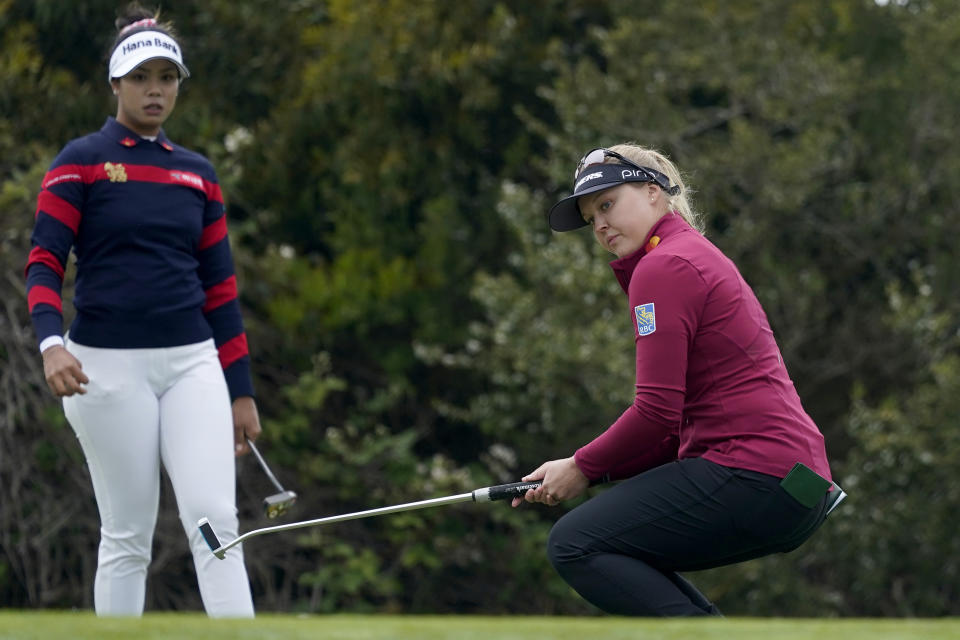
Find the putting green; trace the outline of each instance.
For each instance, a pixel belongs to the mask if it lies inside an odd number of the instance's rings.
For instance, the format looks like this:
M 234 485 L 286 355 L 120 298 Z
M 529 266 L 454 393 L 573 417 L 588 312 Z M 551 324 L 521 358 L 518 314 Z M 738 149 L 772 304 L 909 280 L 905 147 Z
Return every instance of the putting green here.
M 620 618 L 431 616 L 357 615 L 328 615 L 324 616 L 264 614 L 253 620 L 212 620 L 199 613 L 153 613 L 138 619 L 98 619 L 90 612 L 0 610 L 0 640 L 47 640 L 51 638 L 125 640 L 129 639 L 278 640 L 372 640 L 376 639 L 473 640 L 528 640 L 533 639 L 580 640 L 584 638 L 666 640 L 694 639 L 699 640 L 806 640 L 813 638 L 820 640 L 960 640 L 960 619 L 792 619 L 738 618 L 690 620 L 657 620 Z

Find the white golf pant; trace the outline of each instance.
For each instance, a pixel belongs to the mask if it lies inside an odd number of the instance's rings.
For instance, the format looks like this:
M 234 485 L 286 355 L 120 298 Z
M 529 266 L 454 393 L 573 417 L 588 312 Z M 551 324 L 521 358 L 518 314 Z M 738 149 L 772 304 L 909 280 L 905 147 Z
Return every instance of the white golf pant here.
M 173 485 L 181 521 L 189 539 L 205 611 L 212 617 L 252 617 L 254 612 L 241 546 L 229 550 L 224 561 L 214 557 L 195 524 L 205 515 L 221 539 L 232 540 L 238 533 L 232 415 L 229 396 L 213 340 L 179 347 L 138 349 L 93 348 L 66 341 L 66 347 L 80 362 L 89 380 L 85 393 L 64 398 L 64 411 L 80 442 L 88 464 L 101 519 L 101 536 L 94 590 L 95 613 L 110 616 L 138 616 L 143 613 L 146 576 L 158 511 L 161 461 Z

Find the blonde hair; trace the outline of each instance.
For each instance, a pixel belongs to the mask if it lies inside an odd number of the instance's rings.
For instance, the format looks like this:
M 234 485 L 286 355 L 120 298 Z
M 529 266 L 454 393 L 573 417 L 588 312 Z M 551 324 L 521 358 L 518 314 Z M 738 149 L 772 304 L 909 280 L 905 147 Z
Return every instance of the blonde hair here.
M 658 170 L 669 178 L 671 185 L 676 185 L 680 187 L 680 193 L 674 196 L 664 192 L 667 199 L 669 209 L 677 211 L 689 225 L 702 234 L 704 230 L 704 223 L 700 214 L 694 210 L 688 194 L 688 190 L 676 165 L 667 157 L 655 149 L 645 147 L 632 143 L 623 143 L 608 148 L 640 165 Z M 617 158 L 607 157 L 605 163 L 618 163 Z

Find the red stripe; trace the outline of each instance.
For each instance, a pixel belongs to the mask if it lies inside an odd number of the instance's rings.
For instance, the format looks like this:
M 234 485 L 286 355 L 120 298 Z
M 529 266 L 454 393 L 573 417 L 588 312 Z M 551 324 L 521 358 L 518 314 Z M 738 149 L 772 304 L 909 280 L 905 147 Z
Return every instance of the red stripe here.
M 31 287 L 28 293 L 28 308 L 31 313 L 38 304 L 47 304 L 52 306 L 60 313 L 62 313 L 62 301 L 60 295 L 55 291 L 47 287 L 40 285 L 36 285 Z
M 47 190 L 42 190 L 38 196 L 37 215 L 41 211 L 55 218 L 70 228 L 76 234 L 78 229 L 81 217 L 80 211 L 75 207 L 65 200 Z
M 126 179 L 121 182 L 148 182 L 184 186 L 196 189 L 203 192 L 207 198 L 222 203 L 222 197 L 219 185 L 206 180 L 199 175 L 192 172 L 148 165 L 137 165 L 118 163 L 114 163 L 117 168 L 122 168 Z M 101 180 L 110 180 L 110 176 L 105 169 L 105 163 L 89 167 L 92 174 L 92 181 Z
M 121 163 L 114 163 L 118 170 L 113 179 L 120 182 L 148 182 L 186 186 L 202 191 L 208 200 L 224 203 L 219 183 L 209 181 L 193 172 L 147 165 L 137 165 Z M 88 184 L 98 181 L 110 181 L 110 177 L 105 168 L 105 162 L 94 165 L 63 165 L 48 172 L 43 181 L 43 188 L 62 182 L 83 182 Z M 123 173 L 119 173 L 122 167 Z
M 199 245 L 199 250 L 203 250 L 223 240 L 227 235 L 226 216 L 222 216 L 214 222 L 204 228 L 201 237 Z
M 206 303 L 203 308 L 203 312 L 205 313 L 237 298 L 237 285 L 235 276 L 232 276 L 227 279 L 209 288 L 205 291 L 206 295 Z
M 208 199 L 223 204 L 222 192 L 219 184 L 211 182 L 204 181 L 204 189 Z
M 29 254 L 27 263 L 24 272 L 25 276 L 32 264 L 45 264 L 55 272 L 62 280 L 64 276 L 64 267 L 52 253 L 45 249 L 39 246 L 33 248 Z
M 220 361 L 223 369 L 225 369 L 239 359 L 248 354 L 248 347 L 245 333 L 242 333 L 219 346 L 218 351 Z

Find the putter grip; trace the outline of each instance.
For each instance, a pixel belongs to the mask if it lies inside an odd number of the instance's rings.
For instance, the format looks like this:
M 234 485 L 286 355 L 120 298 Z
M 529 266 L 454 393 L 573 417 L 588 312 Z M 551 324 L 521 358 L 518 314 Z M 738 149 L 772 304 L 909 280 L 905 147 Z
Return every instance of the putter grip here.
M 522 482 L 512 483 L 488 487 L 488 499 L 491 501 L 511 499 L 515 497 L 523 497 L 528 489 L 535 489 L 542 485 L 542 481 L 531 481 L 529 482 Z

